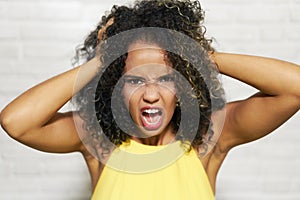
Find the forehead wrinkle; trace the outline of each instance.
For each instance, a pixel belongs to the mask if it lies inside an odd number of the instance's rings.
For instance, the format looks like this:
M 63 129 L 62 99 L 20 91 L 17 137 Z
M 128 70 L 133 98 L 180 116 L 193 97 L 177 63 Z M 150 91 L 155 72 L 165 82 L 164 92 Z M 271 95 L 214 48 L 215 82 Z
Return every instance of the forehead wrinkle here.
M 128 50 L 128 52 L 139 50 L 146 49 L 154 49 L 158 50 L 165 51 L 165 50 L 161 48 L 158 44 L 148 42 L 140 40 L 141 41 L 136 41 L 129 45 Z
M 169 67 L 161 64 L 153 63 L 155 64 L 149 64 L 145 65 L 137 66 L 132 69 L 131 68 L 128 72 L 127 70 L 124 75 L 133 76 L 144 78 L 148 80 L 152 79 L 156 79 L 169 74 L 173 71 L 172 68 Z

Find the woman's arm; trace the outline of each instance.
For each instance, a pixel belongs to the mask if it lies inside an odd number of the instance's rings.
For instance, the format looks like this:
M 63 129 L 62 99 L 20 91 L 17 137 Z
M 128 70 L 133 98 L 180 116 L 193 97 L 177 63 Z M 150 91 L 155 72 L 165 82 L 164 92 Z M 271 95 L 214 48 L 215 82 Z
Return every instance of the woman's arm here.
M 96 74 L 100 65 L 100 61 L 95 58 L 83 65 L 56 76 L 37 85 L 22 94 L 5 107 L 1 112 L 0 118 L 2 127 L 11 137 L 24 144 L 43 151 L 52 152 L 69 152 L 81 150 L 81 143 L 79 137 L 78 137 L 71 112 L 67 113 L 56 113 L 65 103 L 69 101 L 75 92 L 76 92 L 86 85 Z M 76 90 L 73 89 L 76 82 Z M 80 118 L 75 116 L 76 120 Z M 80 72 L 80 80 L 78 75 Z
M 26 91 L 5 107 L 0 114 L 0 123 L 4 130 L 13 138 L 26 145 L 42 151 L 58 153 L 80 151 L 85 153 L 85 149 L 76 130 L 82 128 L 83 121 L 78 114 L 73 114 L 72 112 L 62 113 L 58 113 L 58 110 L 71 99 L 73 95 L 81 89 L 95 77 L 101 65 L 98 55 L 86 63 L 80 66 L 61 74 L 47 80 Z M 101 41 L 103 34 L 106 30 L 113 22 L 113 17 L 107 21 L 107 22 L 98 32 L 98 41 Z
M 244 55 L 221 53 L 213 53 L 212 58 L 219 68 L 220 72 L 233 78 L 237 79 L 258 89 L 260 92 L 247 99 L 230 103 L 227 106 L 226 111 L 227 113 L 222 135 L 221 136 L 219 142 L 223 149 L 226 151 L 237 145 L 253 141 L 268 134 L 288 120 L 291 116 L 299 110 L 300 106 L 300 66 L 287 62 L 275 59 Z

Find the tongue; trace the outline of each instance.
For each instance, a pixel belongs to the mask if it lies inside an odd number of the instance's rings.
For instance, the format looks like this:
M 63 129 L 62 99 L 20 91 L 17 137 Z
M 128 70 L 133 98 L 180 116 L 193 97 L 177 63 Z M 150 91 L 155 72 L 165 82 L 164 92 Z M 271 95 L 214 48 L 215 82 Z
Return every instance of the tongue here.
M 144 115 L 147 122 L 152 123 L 156 123 L 154 122 L 158 121 L 158 118 L 161 116 L 157 113 L 155 113 L 149 114 L 147 113 Z
M 143 113 L 142 120 L 144 128 L 148 129 L 152 129 L 153 130 L 159 128 L 162 122 L 162 117 L 161 113 Z

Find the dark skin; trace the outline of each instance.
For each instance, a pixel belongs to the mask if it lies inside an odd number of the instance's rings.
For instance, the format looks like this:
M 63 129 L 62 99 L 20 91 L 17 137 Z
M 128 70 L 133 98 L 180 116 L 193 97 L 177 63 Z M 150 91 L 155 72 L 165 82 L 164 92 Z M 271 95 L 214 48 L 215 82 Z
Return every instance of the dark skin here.
M 215 192 L 216 177 L 221 166 L 229 151 L 235 147 L 242 144 L 254 141 L 267 135 L 285 122 L 299 110 L 300 106 L 300 86 L 300 66 L 288 62 L 254 56 L 220 53 L 215 53 L 211 54 L 211 59 L 216 63 L 221 73 L 241 81 L 258 89 L 260 92 L 248 98 L 226 104 L 226 114 L 223 128 L 215 126 L 216 132 L 220 128 L 221 134 L 214 148 L 201 161 L 205 169 L 213 190 Z M 52 78 L 35 86 L 22 94 L 6 106 L 1 112 L 0 118 L 2 127 L 10 136 L 18 141 L 35 149 L 47 152 L 63 153 L 72 152 L 80 152 L 83 156 L 89 169 L 92 180 L 92 188 L 94 189 L 103 168 L 103 164 L 96 159 L 87 149 L 78 135 L 78 132 L 85 133 L 83 129 L 79 130 L 81 126 L 76 126 L 84 123 L 78 115 L 70 112 L 62 113 L 58 113 L 58 110 L 71 99 L 74 93 L 86 85 L 95 75 L 102 64 L 95 58 L 80 66 Z M 84 74 L 78 83 L 74 92 L 73 88 L 79 71 Z M 101 39 L 106 26 L 99 33 L 99 39 Z M 159 140 L 152 140 L 156 142 L 150 145 L 157 145 Z M 168 140 L 162 140 L 164 145 Z M 107 26 L 114 22 L 110 21 Z M 18 126 L 14 126 L 17 121 Z

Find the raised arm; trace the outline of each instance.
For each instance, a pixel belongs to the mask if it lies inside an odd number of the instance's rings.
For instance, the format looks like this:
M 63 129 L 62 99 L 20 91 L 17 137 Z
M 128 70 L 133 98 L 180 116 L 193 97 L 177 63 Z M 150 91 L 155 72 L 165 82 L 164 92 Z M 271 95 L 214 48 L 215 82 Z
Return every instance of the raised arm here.
M 62 113 L 58 113 L 58 110 L 71 99 L 73 95 L 81 89 L 94 78 L 101 66 L 99 55 L 86 63 L 73 69 L 49 79 L 35 86 L 22 94 L 4 108 L 0 114 L 0 121 L 3 128 L 11 137 L 26 145 L 42 151 L 59 153 L 79 151 L 84 153 L 85 149 L 80 139 L 76 128 L 80 128 L 83 121 L 78 114 L 73 114 L 72 112 Z M 103 39 L 103 34 L 110 25 L 113 24 L 113 18 L 109 18 L 107 22 L 98 32 L 98 42 Z M 76 121 L 77 126 L 76 126 L 74 121 Z
M 258 89 L 260 92 L 244 100 L 233 102 L 228 104 L 226 109 L 227 113 L 222 135 L 219 142 L 223 149 L 228 150 L 235 146 L 258 139 L 270 133 L 286 121 L 300 109 L 300 66 L 295 64 L 279 60 L 268 58 L 254 56 L 220 53 L 213 53 L 212 58 L 218 66 L 220 72 L 233 78 L 237 79 Z
M 95 58 L 80 66 L 61 74 L 47 80 L 37 85 L 23 93 L 4 108 L 1 112 L 0 118 L 2 127 L 11 137 L 24 144 L 39 150 L 50 152 L 66 152 L 79 151 L 81 147 L 81 143 L 76 131 L 71 112 L 65 113 L 56 113 L 64 104 L 70 100 L 74 93 L 88 83 L 96 74 L 101 63 Z M 77 76 L 80 71 L 81 79 L 79 80 Z M 75 90 L 73 89 L 76 81 L 77 86 Z

